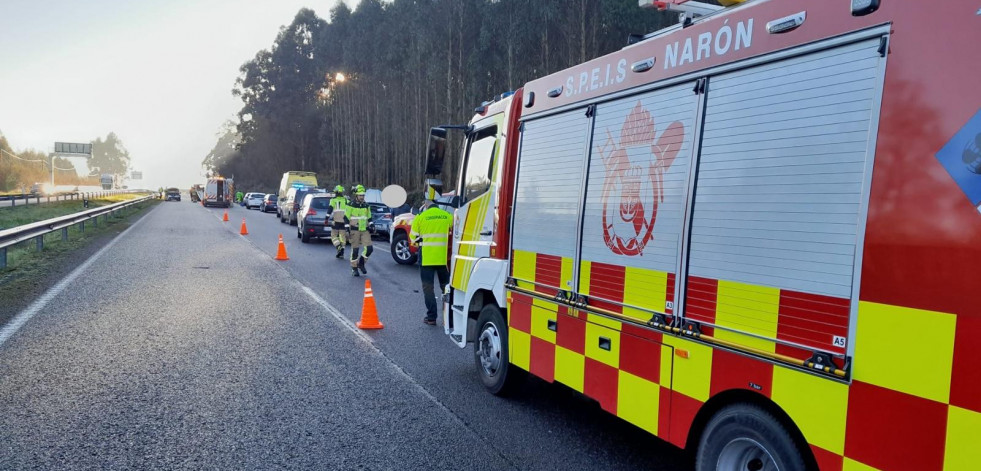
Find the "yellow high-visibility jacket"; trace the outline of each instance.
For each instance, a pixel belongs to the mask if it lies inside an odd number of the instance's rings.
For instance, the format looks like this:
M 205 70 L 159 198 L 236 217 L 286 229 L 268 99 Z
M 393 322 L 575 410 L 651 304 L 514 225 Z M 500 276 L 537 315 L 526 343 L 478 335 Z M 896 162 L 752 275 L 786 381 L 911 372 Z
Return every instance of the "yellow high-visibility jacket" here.
M 435 206 L 431 207 L 415 217 L 412 223 L 410 237 L 414 241 L 419 241 L 423 266 L 447 265 L 447 252 L 449 232 L 453 222 L 453 215 Z

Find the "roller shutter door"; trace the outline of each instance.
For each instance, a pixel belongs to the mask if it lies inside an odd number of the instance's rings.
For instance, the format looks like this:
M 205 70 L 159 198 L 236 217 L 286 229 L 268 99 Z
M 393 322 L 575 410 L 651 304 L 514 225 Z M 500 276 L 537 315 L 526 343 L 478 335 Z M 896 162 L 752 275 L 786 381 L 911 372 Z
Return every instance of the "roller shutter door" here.
M 529 256 L 541 259 L 531 268 L 539 271 L 538 281 L 550 286 L 558 287 L 561 268 L 562 258 L 569 267 L 576 251 L 575 243 L 579 220 L 578 215 L 581 198 L 583 169 L 590 123 L 583 108 L 553 116 L 525 122 L 520 146 L 512 229 L 512 248 L 516 253 L 514 272 L 516 278 L 521 278 L 521 262 Z M 567 275 L 561 284 L 567 283 L 571 278 Z M 543 269 L 549 272 L 542 276 Z
M 839 353 L 844 351 L 840 339 L 847 335 L 858 231 L 861 226 L 866 166 L 873 106 L 882 85 L 879 39 L 868 40 L 710 78 L 691 229 L 686 315 L 693 319 L 757 336 Z M 765 342 L 755 346 L 771 350 Z
M 588 295 L 593 306 L 607 301 L 604 307 L 643 322 L 651 319 L 651 312 L 671 313 L 675 290 L 675 275 L 679 267 L 682 232 L 688 188 L 698 102 L 702 97 L 692 92 L 693 82 L 599 104 L 596 111 L 583 224 L 579 292 Z

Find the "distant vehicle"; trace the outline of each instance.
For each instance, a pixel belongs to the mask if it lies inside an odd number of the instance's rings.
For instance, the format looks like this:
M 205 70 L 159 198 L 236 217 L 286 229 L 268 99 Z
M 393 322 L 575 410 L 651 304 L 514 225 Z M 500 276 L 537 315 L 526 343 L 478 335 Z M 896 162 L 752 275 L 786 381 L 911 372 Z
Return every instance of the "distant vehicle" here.
M 205 193 L 203 202 L 205 207 L 214 206 L 222 207 L 226 208 L 230 207 L 232 200 L 232 185 L 231 180 L 221 177 L 214 177 L 209 179 L 205 187 Z
M 303 200 L 304 196 L 311 193 L 326 193 L 325 189 L 310 187 L 295 187 L 288 190 L 285 199 L 280 198 L 277 211 L 280 216 L 280 221 L 292 225 L 297 225 L 297 214 L 300 208 L 300 204 Z
M 165 201 L 174 201 L 181 202 L 181 194 L 179 188 L 169 188 L 165 190 Z
M 194 185 L 190 188 L 189 193 L 191 202 L 196 203 L 200 202 L 201 195 L 203 192 L 203 186 L 199 185 Z
M 279 191 L 277 196 L 280 201 L 284 200 L 290 188 L 317 187 L 318 183 L 316 173 L 304 171 L 288 171 L 283 174 Z
M 274 194 L 266 194 L 263 199 L 262 203 L 260 205 L 259 210 L 264 213 L 266 212 L 273 211 L 275 212 L 277 208 L 277 204 L 278 196 Z
M 43 194 L 43 184 L 39 183 L 34 183 L 31 187 L 29 192 L 29 196 L 33 197 L 35 196 L 39 196 Z
M 329 213 L 330 201 L 330 196 L 326 193 L 311 193 L 304 196 L 303 201 L 297 214 L 297 237 L 301 239 L 301 242 L 306 243 L 312 238 L 329 238 L 331 234 L 331 230 L 329 226 L 325 225 L 325 220 Z
M 113 188 L 114 178 L 112 174 L 101 174 L 100 181 L 103 190 L 109 190 Z
M 261 205 L 265 196 L 265 193 L 251 192 L 245 195 L 243 199 L 243 203 L 246 209 L 259 208 Z
M 380 203 L 368 203 L 371 211 L 371 221 L 373 225 L 371 233 L 371 236 L 388 240 L 390 236 L 390 228 L 392 221 L 392 210 L 387 205 Z
M 390 226 L 389 235 L 392 257 L 398 264 L 409 265 L 416 263 L 418 247 L 414 245 L 410 244 L 409 237 L 412 222 L 415 216 L 421 212 L 421 203 L 410 212 L 395 216 Z M 438 206 L 453 215 L 455 209 L 449 204 L 452 200 L 455 192 L 448 192 L 434 200 Z

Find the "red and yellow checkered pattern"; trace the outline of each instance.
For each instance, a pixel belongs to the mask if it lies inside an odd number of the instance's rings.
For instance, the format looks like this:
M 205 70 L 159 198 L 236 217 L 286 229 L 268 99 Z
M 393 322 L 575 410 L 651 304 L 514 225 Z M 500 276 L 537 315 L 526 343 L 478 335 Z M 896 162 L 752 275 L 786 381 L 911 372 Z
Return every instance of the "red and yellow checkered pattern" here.
M 688 280 L 686 299 L 686 318 L 695 321 L 725 327 L 733 330 L 715 329 L 703 326 L 702 332 L 726 341 L 763 351 L 805 360 L 811 356 L 811 349 L 798 348 L 766 339 L 776 339 L 841 355 L 846 352 L 849 321 L 850 300 L 771 287 L 690 276 Z M 842 343 L 835 344 L 835 338 L 842 339 Z
M 509 349 L 511 363 L 548 381 L 558 381 L 598 401 L 604 409 L 678 446 L 684 446 L 692 422 L 702 405 L 718 393 L 734 389 L 751 391 L 769 398 L 789 416 L 804 435 L 822 470 L 974 469 L 981 460 L 981 448 L 974 443 L 981 434 L 981 374 L 981 342 L 981 319 L 970 317 L 860 301 L 859 306 L 851 383 L 824 377 L 600 315 L 590 314 L 556 303 L 516 292 L 508 293 Z M 704 321 L 738 315 L 742 309 L 773 313 L 774 321 L 753 326 L 761 333 L 796 335 L 795 325 L 806 325 L 807 319 L 782 324 L 779 317 L 814 308 L 815 303 L 836 310 L 841 302 L 816 296 L 722 281 L 695 279 L 688 285 L 704 294 L 688 304 L 689 316 Z M 514 277 L 528 281 L 526 289 L 538 285 L 550 286 L 571 280 L 571 260 L 515 252 Z M 596 277 L 614 277 L 589 262 L 583 264 L 583 284 L 595 297 Z M 661 303 L 657 288 L 653 288 L 655 303 Z M 767 351 L 783 352 L 772 342 Z M 651 307 L 651 301 L 629 305 Z M 723 338 L 721 328 L 712 333 Z

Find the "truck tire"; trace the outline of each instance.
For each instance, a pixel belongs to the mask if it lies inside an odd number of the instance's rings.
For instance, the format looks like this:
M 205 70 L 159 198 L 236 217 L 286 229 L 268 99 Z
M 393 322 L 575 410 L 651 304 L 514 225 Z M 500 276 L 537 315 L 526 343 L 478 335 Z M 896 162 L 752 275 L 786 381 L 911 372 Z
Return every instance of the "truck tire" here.
M 728 406 L 719 411 L 710 419 L 700 438 L 696 458 L 696 471 L 704 471 L 721 469 L 756 470 L 803 470 L 807 468 L 800 449 L 788 430 L 772 415 L 759 406 L 744 403 Z
M 411 265 L 415 263 L 417 258 L 417 254 L 410 253 L 407 233 L 399 231 L 394 235 L 390 246 L 393 259 L 399 264 L 404 265 Z
M 510 365 L 508 354 L 508 334 L 507 325 L 499 308 L 491 303 L 483 307 L 478 317 L 477 322 L 476 338 L 474 342 L 474 351 L 475 365 L 481 380 L 490 393 L 500 396 L 505 396 L 514 391 L 520 379 L 524 378 L 523 371 Z

